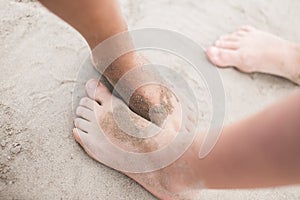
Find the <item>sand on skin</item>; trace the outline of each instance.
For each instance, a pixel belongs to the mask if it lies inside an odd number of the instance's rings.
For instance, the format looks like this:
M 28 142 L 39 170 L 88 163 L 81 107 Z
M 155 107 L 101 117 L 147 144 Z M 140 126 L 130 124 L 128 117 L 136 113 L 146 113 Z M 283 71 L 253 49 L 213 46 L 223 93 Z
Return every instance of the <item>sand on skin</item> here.
M 105 167 L 89 158 L 74 140 L 71 134 L 71 130 L 73 126 L 72 111 L 72 93 L 77 73 L 88 52 L 88 47 L 78 33 L 43 8 L 35 2 L 27 1 L 0 0 L 0 94 L 0 199 L 156 199 L 133 181 L 121 174 Z M 198 43 L 206 47 L 225 32 L 230 32 L 240 25 L 249 24 L 294 41 L 300 41 L 300 27 L 298 27 L 300 2 L 291 0 L 285 1 L 275 0 L 270 5 L 268 1 L 240 1 L 236 0 L 216 1 L 198 1 L 186 0 L 177 2 L 165 0 L 154 1 L 130 0 L 122 3 L 130 28 L 156 27 L 176 30 L 192 38 Z M 227 104 L 226 123 L 231 123 L 236 120 L 260 110 L 280 98 L 288 95 L 297 87 L 284 79 L 263 75 L 246 75 L 230 69 L 220 71 L 225 87 Z M 199 199 L 231 199 L 300 199 L 300 190 L 298 186 L 255 190 L 217 191 L 203 190 Z M 149 56 L 158 62 L 172 65 L 189 79 L 190 84 L 198 95 L 198 99 L 201 110 L 201 121 L 204 130 L 208 124 L 211 110 L 206 90 L 200 80 L 184 68 L 185 64 L 177 58 L 157 52 L 148 52 Z M 90 76 L 97 76 L 90 68 Z

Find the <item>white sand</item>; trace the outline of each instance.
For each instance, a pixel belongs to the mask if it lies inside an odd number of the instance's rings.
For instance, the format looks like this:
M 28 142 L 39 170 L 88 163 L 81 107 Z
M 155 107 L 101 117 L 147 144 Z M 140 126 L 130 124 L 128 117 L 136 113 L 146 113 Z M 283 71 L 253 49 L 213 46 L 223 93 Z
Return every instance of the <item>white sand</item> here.
M 77 73 L 86 55 L 88 48 L 81 36 L 56 17 L 51 14 L 35 2 L 25 1 L 0 0 L 0 100 L 0 199 L 6 200 L 13 199 L 138 199 L 156 199 L 137 184 L 125 176 L 98 163 L 89 158 L 74 140 L 71 134 L 72 124 L 72 92 Z M 204 0 L 200 1 L 186 0 L 179 1 L 161 0 L 151 1 L 131 0 L 123 4 L 130 28 L 155 27 L 166 28 L 178 31 L 192 38 L 197 42 L 207 47 L 220 35 L 233 30 L 240 25 L 249 24 L 281 36 L 287 39 L 300 42 L 300 27 L 298 23 L 300 18 L 300 2 L 292 0 L 282 1 L 259 1 L 220 0 L 212 1 Z M 226 92 L 226 123 L 230 123 L 264 108 L 276 100 L 289 94 L 296 86 L 285 80 L 279 78 L 263 75 L 246 75 L 230 69 L 220 71 Z M 257 190 L 214 191 L 210 190 L 202 190 L 200 199 L 267 199 L 276 199 L 280 200 L 300 199 L 300 187 L 292 187 Z M 209 103 L 204 102 L 202 109 L 204 126 L 209 117 Z M 197 91 L 198 82 L 197 77 L 190 77 Z M 180 65 L 173 60 L 174 67 Z M 203 95 L 199 95 L 200 101 Z

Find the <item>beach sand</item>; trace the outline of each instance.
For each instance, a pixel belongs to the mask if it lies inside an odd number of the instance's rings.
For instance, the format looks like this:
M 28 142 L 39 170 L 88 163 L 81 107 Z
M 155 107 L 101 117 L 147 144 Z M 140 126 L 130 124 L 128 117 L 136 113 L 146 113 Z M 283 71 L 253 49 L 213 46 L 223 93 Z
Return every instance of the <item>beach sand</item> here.
M 89 52 L 87 45 L 81 36 L 74 30 L 36 2 L 27 0 L 0 0 L 0 138 L 0 200 L 18 199 L 22 200 L 91 199 L 129 200 L 136 199 L 156 199 L 131 179 L 92 160 L 75 141 L 71 133 L 73 127 L 72 96 L 77 79 L 77 75 Z M 173 1 L 167 0 L 146 1 L 136 0 L 129 0 L 121 4 L 131 29 L 154 27 L 175 30 L 191 38 L 200 45 L 207 47 L 222 34 L 230 32 L 242 25 L 249 24 L 293 41 L 300 42 L 299 10 L 300 2 L 293 0 L 282 1 L 278 0 L 271 1 L 207 0 L 196 1 L 190 0 Z M 228 124 L 258 111 L 291 93 L 297 86 L 284 79 L 260 74 L 247 75 L 232 69 L 219 70 L 223 81 L 226 95 L 226 111 L 225 122 Z M 231 200 L 244 199 L 286 200 L 300 199 L 300 186 L 254 190 L 202 190 L 198 199 L 208 200 L 213 199 Z M 175 67 L 185 75 L 197 94 L 203 127 L 208 127 L 211 107 L 199 78 L 188 72 L 182 63 L 175 58 L 171 59 L 157 59 Z M 89 68 L 85 77 L 96 77 L 99 75 Z M 164 57 L 156 54 L 155 58 Z M 83 87 L 80 92 L 84 94 Z

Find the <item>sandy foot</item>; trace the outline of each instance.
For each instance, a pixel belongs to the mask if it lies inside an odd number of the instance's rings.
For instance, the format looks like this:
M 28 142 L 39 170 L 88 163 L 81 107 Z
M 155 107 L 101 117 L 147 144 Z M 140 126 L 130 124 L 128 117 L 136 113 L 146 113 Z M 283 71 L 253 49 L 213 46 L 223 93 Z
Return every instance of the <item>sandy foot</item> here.
M 123 109 L 127 109 L 133 121 L 140 126 L 146 125 L 150 122 L 136 115 L 128 109 L 126 105 L 119 99 L 113 96 L 105 86 L 96 80 L 90 80 L 87 85 L 86 89 L 89 97 L 85 97 L 80 101 L 80 105 L 77 109 L 76 113 L 79 117 L 75 119 L 75 124 L 76 128 L 72 131 L 76 140 L 92 158 L 103 163 L 101 158 L 106 151 L 101 145 L 101 141 L 97 140 L 100 129 L 97 128 L 99 124 L 111 142 L 127 151 L 138 152 L 151 152 L 156 150 L 170 141 L 174 135 L 174 132 L 166 130 L 164 133 L 147 139 L 138 139 L 128 135 L 119 129 L 112 116 L 113 114 L 113 108 L 117 106 L 118 110 Z M 182 157 L 172 164 L 164 168 L 154 172 L 148 173 L 142 173 L 138 174 L 126 173 L 125 174 L 135 180 L 151 193 L 161 199 L 192 199 L 195 194 L 195 190 L 190 190 L 190 188 L 196 188 L 199 183 L 201 176 L 195 162 L 197 159 L 197 153 L 190 148 L 190 149 L 186 151 Z M 111 156 L 111 159 L 117 159 L 119 158 Z
M 225 67 L 233 66 L 244 72 L 250 73 L 251 72 L 259 72 L 271 74 L 286 78 L 300 85 L 300 47 L 292 43 L 282 39 L 276 36 L 256 29 L 250 26 L 243 26 L 235 32 L 231 34 L 222 36 L 215 42 L 215 46 L 209 48 L 207 52 L 208 57 L 216 66 Z
M 153 80 L 159 82 L 159 79 L 164 79 L 154 70 L 150 72 L 143 71 L 142 66 L 151 64 L 148 60 L 138 53 L 133 52 L 120 57 L 109 66 L 103 73 L 110 83 L 114 86 L 122 79 L 122 87 L 117 89 L 116 89 L 122 98 L 126 99 L 131 90 L 135 90 L 130 99 L 127 105 L 136 113 L 146 119 L 161 127 L 165 127 L 167 126 L 175 128 L 174 124 L 178 123 L 178 114 L 176 110 L 180 109 L 178 103 L 175 101 L 171 102 L 167 99 L 175 97 L 170 90 L 157 84 L 148 84 L 137 87 L 136 79 L 143 80 Z M 133 72 L 134 75 L 127 77 L 129 72 Z M 94 59 L 97 60 L 97 53 L 94 53 Z M 102 69 L 98 69 L 98 65 L 95 65 L 95 68 L 102 72 Z M 169 126 L 170 122 L 173 125 Z

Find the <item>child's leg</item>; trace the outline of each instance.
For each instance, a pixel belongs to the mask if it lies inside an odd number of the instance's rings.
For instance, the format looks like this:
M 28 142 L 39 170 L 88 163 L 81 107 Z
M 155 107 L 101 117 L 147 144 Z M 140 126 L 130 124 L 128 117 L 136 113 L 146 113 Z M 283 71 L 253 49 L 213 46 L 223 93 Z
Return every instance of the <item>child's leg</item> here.
M 225 128 L 217 144 L 209 156 L 199 163 L 205 164 L 212 172 L 207 174 L 206 182 L 209 187 L 216 188 L 226 188 L 261 187 L 300 183 L 300 89 L 296 93 L 284 100 L 245 120 Z
M 105 39 L 116 34 L 127 30 L 127 25 L 124 20 L 117 0 L 79 0 L 75 1 L 71 0 L 40 0 L 48 9 L 60 17 L 71 25 L 82 34 L 82 35 L 87 41 L 91 49 L 95 47 Z M 137 89 L 132 96 L 129 103 L 130 108 L 135 112 L 146 119 L 150 119 L 149 111 L 153 108 L 156 107 L 163 110 L 167 107 L 175 108 L 179 105 L 168 105 L 171 103 L 162 100 L 168 90 L 162 86 L 152 84 L 143 86 Z M 125 73 L 134 68 L 147 64 L 146 60 L 136 52 L 129 53 L 121 57 L 110 66 L 107 69 L 104 73 L 105 76 L 113 86 L 114 86 Z M 168 116 L 163 118 L 160 116 L 151 116 L 151 120 L 159 126 L 166 118 L 168 122 L 173 123 L 178 120 L 174 116 L 174 110 L 168 111 Z M 143 73 L 139 75 L 143 80 L 143 76 L 147 79 L 148 74 Z M 118 91 L 122 97 L 126 91 Z M 130 83 L 123 88 L 129 88 L 131 87 Z
M 127 25 L 123 17 L 117 0 L 80 0 L 76 1 L 70 0 L 39 0 L 44 5 L 51 11 L 58 16 L 75 28 L 86 40 L 91 48 L 92 49 L 101 42 L 107 38 L 113 35 L 127 30 Z

